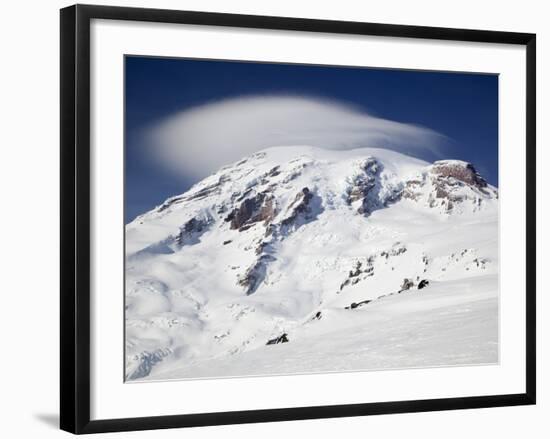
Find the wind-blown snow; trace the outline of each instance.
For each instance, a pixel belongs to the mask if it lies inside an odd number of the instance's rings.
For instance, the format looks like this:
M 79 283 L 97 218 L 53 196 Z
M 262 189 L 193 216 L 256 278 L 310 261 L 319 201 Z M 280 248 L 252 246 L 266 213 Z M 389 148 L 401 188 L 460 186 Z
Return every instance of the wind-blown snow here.
M 346 151 L 334 151 L 306 146 L 268 148 L 223 168 L 181 195 L 171 198 L 126 226 L 126 379 L 135 380 L 297 373 L 489 363 L 498 362 L 498 193 L 469 164 L 458 161 L 442 161 L 431 164 L 389 150 L 365 148 Z

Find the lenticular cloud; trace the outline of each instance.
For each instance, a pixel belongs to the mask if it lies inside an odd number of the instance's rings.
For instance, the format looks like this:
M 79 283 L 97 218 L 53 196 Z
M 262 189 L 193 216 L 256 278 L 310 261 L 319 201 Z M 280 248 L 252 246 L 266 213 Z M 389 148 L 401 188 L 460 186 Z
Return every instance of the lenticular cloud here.
M 196 107 L 176 114 L 158 124 L 150 130 L 148 142 L 151 153 L 169 168 L 189 177 L 204 177 L 222 166 L 261 149 L 275 146 L 298 145 L 310 145 L 330 149 L 351 149 L 365 147 L 387 148 L 411 154 L 423 151 L 438 154 L 443 136 L 427 128 L 375 117 L 355 107 L 328 100 L 290 96 L 255 96 L 229 99 Z

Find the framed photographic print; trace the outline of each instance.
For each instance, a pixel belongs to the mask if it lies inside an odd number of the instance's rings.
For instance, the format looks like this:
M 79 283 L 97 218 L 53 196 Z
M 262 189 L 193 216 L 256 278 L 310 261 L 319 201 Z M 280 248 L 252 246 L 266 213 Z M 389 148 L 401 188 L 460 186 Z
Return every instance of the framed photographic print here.
M 535 404 L 535 40 L 534 34 L 163 10 L 76 5 L 61 10 L 61 428 L 74 433 L 86 433 Z

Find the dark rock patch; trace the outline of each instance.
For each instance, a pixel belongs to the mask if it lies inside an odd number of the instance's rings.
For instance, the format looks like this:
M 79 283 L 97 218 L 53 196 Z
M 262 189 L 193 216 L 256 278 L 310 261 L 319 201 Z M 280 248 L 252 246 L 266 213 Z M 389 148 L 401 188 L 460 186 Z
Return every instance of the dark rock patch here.
M 226 218 L 225 221 L 231 223 L 230 228 L 243 231 L 262 221 L 266 224 L 270 223 L 276 215 L 275 203 L 273 195 L 267 192 L 257 193 L 254 197 L 244 199 L 238 208 L 234 209 Z
M 437 175 L 446 178 L 451 177 L 459 181 L 478 188 L 483 188 L 487 187 L 487 183 L 479 174 L 471 163 L 455 161 L 449 161 L 443 160 L 443 161 L 435 161 L 432 167 L 432 172 Z
M 351 278 L 350 280 L 349 278 L 345 280 L 340 286 L 339 290 L 342 291 L 344 287 L 345 287 L 351 283 Z
M 361 273 L 361 268 L 362 264 L 359 260 L 356 265 L 355 269 L 349 272 L 349 277 L 356 277 L 360 275 Z
M 351 205 L 353 203 L 360 200 L 362 201 L 361 205 L 358 210 L 358 213 L 363 214 L 369 214 L 378 204 L 378 193 L 380 189 L 377 179 L 382 169 L 382 165 L 374 158 L 370 157 L 361 162 L 361 167 L 362 173 L 355 176 L 351 183 L 351 187 L 347 194 L 347 203 Z
M 498 198 L 498 192 L 490 187 L 486 181 L 477 171 L 472 164 L 457 160 L 443 160 L 434 162 L 429 168 L 427 172 L 418 177 L 405 182 L 402 191 L 401 198 L 407 199 L 418 200 L 423 197 L 422 187 L 430 186 L 431 190 L 427 202 L 431 208 L 442 208 L 444 212 L 449 213 L 455 211 L 458 205 L 467 202 L 472 202 L 474 210 L 482 205 L 485 198 Z
M 420 198 L 421 195 L 419 191 L 420 187 L 422 186 L 424 182 L 420 180 L 414 179 L 406 182 L 405 183 L 401 196 L 406 199 L 410 199 L 416 201 Z
M 243 276 L 238 280 L 238 284 L 243 287 L 245 287 L 246 295 L 250 295 L 254 293 L 258 288 L 265 278 L 267 271 L 267 265 L 276 259 L 270 255 L 263 255 L 250 267 L 249 267 L 244 276 Z
M 291 214 L 281 222 L 284 225 L 289 225 L 297 219 L 300 214 L 306 214 L 310 212 L 309 204 L 313 196 L 308 187 L 304 187 L 302 191 L 298 193 L 293 201 L 290 206 L 291 210 Z
M 414 288 L 414 283 L 412 279 L 405 278 L 402 283 L 400 291 L 403 291 L 411 289 L 413 286 Z
M 483 258 L 476 258 L 472 261 L 476 264 L 476 267 L 483 269 L 487 268 L 485 267 L 488 261 L 487 259 Z
M 349 271 L 348 277 L 340 286 L 339 291 L 342 291 L 346 286 L 351 285 L 356 285 L 361 281 L 365 279 L 374 275 L 374 268 L 373 264 L 374 260 L 374 257 L 370 256 L 367 260 L 366 266 L 365 267 L 361 261 L 357 261 L 353 269 Z
M 281 174 L 280 167 L 281 166 L 275 166 L 267 172 L 266 173 L 262 175 L 260 182 L 264 185 L 269 183 L 270 182 L 270 178 L 275 177 Z
M 209 217 L 200 218 L 194 217 L 189 220 L 181 226 L 178 234 L 175 239 L 177 246 L 192 245 L 198 243 L 200 236 L 206 232 L 212 223 L 212 219 Z
M 287 333 L 283 333 L 283 334 L 279 336 L 269 340 L 268 341 L 266 344 L 267 345 L 272 345 L 281 343 L 285 343 L 289 342 L 288 335 Z
M 315 220 L 319 214 L 323 209 L 321 199 L 312 191 L 308 187 L 304 187 L 295 197 L 291 204 L 289 206 L 285 217 L 281 222 L 278 230 L 270 230 L 269 233 L 280 232 L 284 233 L 290 230 L 290 229 L 295 230 L 303 225 Z
M 350 182 L 350 187 L 347 192 L 346 196 L 346 200 L 349 205 L 358 201 L 362 201 L 357 211 L 360 214 L 368 216 L 375 211 L 387 207 L 400 199 L 402 191 L 402 183 L 388 190 L 382 191 L 383 187 L 380 181 L 380 175 L 384 168 L 382 164 L 374 157 L 368 157 L 361 162 L 360 167 L 360 173 L 354 176 Z
M 369 304 L 373 300 L 365 300 L 358 302 L 354 302 L 349 305 L 350 306 L 345 307 L 345 309 L 355 309 L 362 306 Z
M 418 285 L 418 289 L 422 289 L 428 286 L 429 285 L 429 281 L 425 279 L 424 279 L 420 281 Z
M 407 247 L 403 245 L 398 242 L 396 242 L 393 247 L 393 248 L 387 251 L 381 251 L 380 256 L 386 258 L 384 259 L 389 259 L 389 258 L 394 256 L 398 256 L 406 252 L 407 252 Z

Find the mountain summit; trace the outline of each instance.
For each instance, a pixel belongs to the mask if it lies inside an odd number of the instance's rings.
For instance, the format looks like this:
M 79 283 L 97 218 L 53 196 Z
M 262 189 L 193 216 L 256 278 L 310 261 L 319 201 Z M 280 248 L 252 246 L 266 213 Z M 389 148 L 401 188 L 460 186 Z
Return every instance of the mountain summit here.
M 467 162 L 447 159 L 430 164 L 389 150 L 365 148 L 347 151 L 335 151 L 306 146 L 268 148 L 227 166 L 193 186 L 188 192 L 171 198 L 126 226 L 126 379 L 243 375 L 399 367 L 497 361 L 497 348 L 498 192 Z M 427 332 L 416 341 L 416 350 L 405 357 L 388 340 L 411 336 L 411 329 Z M 466 346 L 455 342 L 456 353 L 446 348 L 442 357 L 435 350 L 445 336 L 458 341 L 463 331 L 478 332 Z M 469 308 L 466 316 L 447 315 L 455 305 Z M 471 326 L 456 325 L 458 317 L 466 317 Z

